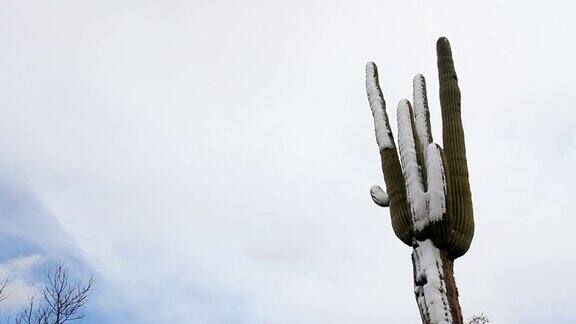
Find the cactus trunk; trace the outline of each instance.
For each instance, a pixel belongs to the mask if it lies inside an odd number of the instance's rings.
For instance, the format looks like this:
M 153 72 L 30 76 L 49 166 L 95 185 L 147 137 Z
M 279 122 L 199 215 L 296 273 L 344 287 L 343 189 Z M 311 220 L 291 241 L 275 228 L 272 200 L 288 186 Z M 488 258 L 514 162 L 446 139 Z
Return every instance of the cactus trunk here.
M 442 323 L 463 324 L 463 319 L 458 298 L 458 293 L 455 281 L 453 268 L 454 262 L 450 257 L 448 252 L 437 249 L 430 241 L 428 246 L 422 246 L 421 242 L 417 242 L 412 254 L 413 273 L 414 283 L 414 291 L 423 324 L 433 324 Z M 422 273 L 423 261 L 426 257 L 433 260 L 436 264 L 428 264 L 428 267 L 434 269 L 434 273 L 428 274 L 433 276 L 437 270 L 438 274 L 437 278 L 430 278 L 426 276 L 426 272 Z M 433 302 L 442 303 L 441 307 L 434 307 Z M 436 257 L 426 256 L 422 256 L 423 253 L 428 253 Z M 425 288 L 426 285 L 433 285 L 429 287 L 427 292 Z M 436 286 L 434 286 L 434 280 L 436 280 Z M 434 296 L 435 293 L 440 295 Z
M 415 241 L 412 256 L 414 287 L 414 291 L 423 324 L 462 324 L 463 320 L 458 299 L 458 293 L 453 273 L 453 261 L 447 252 L 438 249 L 431 240 Z

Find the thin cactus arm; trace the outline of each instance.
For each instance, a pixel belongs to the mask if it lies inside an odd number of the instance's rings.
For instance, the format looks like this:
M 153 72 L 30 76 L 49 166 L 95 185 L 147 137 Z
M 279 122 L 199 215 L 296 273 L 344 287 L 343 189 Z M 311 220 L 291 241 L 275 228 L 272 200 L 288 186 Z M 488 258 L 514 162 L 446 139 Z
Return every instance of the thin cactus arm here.
M 455 70 L 450 43 L 446 38 L 442 37 L 437 41 L 437 60 L 439 79 L 439 86 L 442 120 L 442 130 L 445 164 L 446 164 L 448 200 L 447 213 L 450 219 L 448 226 L 450 230 L 449 234 L 436 244 L 449 247 L 451 255 L 456 258 L 466 253 L 470 246 L 474 232 L 473 212 L 465 146 L 464 133 L 461 116 L 461 94 L 458 83 L 458 78 Z M 441 229 L 437 229 L 439 234 Z
M 379 85 L 377 67 L 373 62 L 369 62 L 366 66 L 366 86 L 368 98 L 374 120 L 376 140 L 380 150 L 381 151 L 385 149 L 390 149 L 394 148 L 394 143 L 392 137 L 385 106 L 385 102 Z
M 388 204 L 390 211 L 392 227 L 397 237 L 404 243 L 410 246 L 412 245 L 413 231 L 412 219 L 406 197 L 406 188 L 404 182 L 404 178 L 390 127 L 386 110 L 386 104 L 379 83 L 377 66 L 372 62 L 366 63 L 366 87 L 368 99 L 374 120 L 376 138 L 379 149 L 383 174 L 386 185 L 386 191 L 388 198 Z M 374 201 L 379 205 L 379 201 Z

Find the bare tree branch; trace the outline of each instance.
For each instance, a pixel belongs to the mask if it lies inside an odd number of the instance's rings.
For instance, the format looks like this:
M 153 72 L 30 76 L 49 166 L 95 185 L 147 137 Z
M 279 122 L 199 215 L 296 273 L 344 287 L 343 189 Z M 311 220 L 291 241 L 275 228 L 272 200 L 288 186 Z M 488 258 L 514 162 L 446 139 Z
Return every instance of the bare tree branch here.
M 29 296 L 29 303 L 18 314 L 15 319 L 15 324 L 62 324 L 73 321 L 83 319 L 85 316 L 83 309 L 89 300 L 89 296 L 94 287 L 95 281 L 94 274 L 87 278 L 83 278 L 75 282 L 70 278 L 69 269 L 61 262 L 53 268 L 49 268 L 44 271 L 46 281 L 42 290 L 38 293 L 33 294 Z
M 12 278 L 8 278 L 10 277 L 6 278 L 0 283 L 0 302 L 5 300 L 8 296 L 6 293 L 6 289 L 9 284 L 12 280 Z

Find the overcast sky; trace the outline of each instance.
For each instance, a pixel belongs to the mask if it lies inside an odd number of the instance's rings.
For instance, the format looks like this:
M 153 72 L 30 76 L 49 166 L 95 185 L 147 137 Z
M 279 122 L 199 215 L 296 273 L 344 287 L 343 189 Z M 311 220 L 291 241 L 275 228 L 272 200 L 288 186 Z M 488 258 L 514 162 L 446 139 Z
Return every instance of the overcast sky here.
M 434 140 L 442 143 L 434 42 L 440 35 L 450 38 L 462 93 L 462 107 L 476 223 L 475 238 L 468 253 L 456 261 L 455 273 L 464 315 L 485 312 L 497 323 L 576 323 L 576 282 L 572 273 L 576 263 L 574 194 L 576 155 L 575 6 L 568 1 L 443 1 L 441 6 L 427 1 L 153 1 L 136 0 L 60 1 L 0 0 L 0 275 L 16 278 L 3 311 L 13 311 L 38 282 L 43 268 L 63 258 L 77 274 L 96 272 L 97 286 L 85 323 L 274 323 L 418 323 L 419 317 L 413 293 L 410 249 L 393 236 L 388 211 L 373 204 L 368 193 L 371 185 L 383 183 L 371 114 L 364 89 L 364 63 L 376 61 L 392 122 L 398 100 L 412 96 L 411 79 L 418 72 L 427 77 Z

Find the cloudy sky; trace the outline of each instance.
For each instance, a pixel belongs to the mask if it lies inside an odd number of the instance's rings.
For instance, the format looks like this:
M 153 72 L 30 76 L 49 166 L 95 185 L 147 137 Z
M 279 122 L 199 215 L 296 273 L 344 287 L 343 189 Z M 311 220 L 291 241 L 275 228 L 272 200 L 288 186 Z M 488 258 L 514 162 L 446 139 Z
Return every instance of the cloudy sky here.
M 441 35 L 451 40 L 463 98 L 463 113 L 477 231 L 469 253 L 457 260 L 455 271 L 465 315 L 484 312 L 498 323 L 576 323 L 576 283 L 571 273 L 576 264 L 574 197 L 576 146 L 574 6 L 566 1 L 491 1 L 477 2 L 443 1 L 442 6 L 425 1 L 273 1 L 141 0 L 59 1 L 0 0 L 0 275 L 15 278 L 2 308 L 5 313 L 15 310 L 40 281 L 42 269 L 62 258 L 78 275 L 95 272 L 98 284 L 84 323 L 281 323 L 418 323 L 419 317 L 412 290 L 411 251 L 392 234 L 388 211 L 371 203 L 369 186 L 383 183 L 371 116 L 364 89 L 364 64 L 372 60 L 377 62 L 392 121 L 398 100 L 411 96 L 411 79 L 418 72 L 428 78 L 434 138 L 441 139 L 434 42 Z

